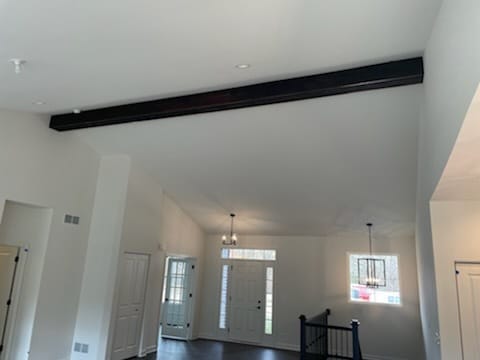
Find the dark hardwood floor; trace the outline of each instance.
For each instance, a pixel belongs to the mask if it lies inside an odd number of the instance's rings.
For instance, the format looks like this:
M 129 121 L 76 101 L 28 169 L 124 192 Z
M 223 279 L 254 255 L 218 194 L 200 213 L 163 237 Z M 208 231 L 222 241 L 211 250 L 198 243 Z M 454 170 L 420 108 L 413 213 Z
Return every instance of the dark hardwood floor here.
M 215 359 L 238 360 L 242 359 L 249 360 L 299 360 L 299 353 L 295 352 L 271 349 L 241 344 L 227 343 L 204 340 L 198 340 L 189 342 L 163 339 L 159 345 L 159 349 L 157 353 L 152 354 L 140 359 L 147 360 L 217 360 Z

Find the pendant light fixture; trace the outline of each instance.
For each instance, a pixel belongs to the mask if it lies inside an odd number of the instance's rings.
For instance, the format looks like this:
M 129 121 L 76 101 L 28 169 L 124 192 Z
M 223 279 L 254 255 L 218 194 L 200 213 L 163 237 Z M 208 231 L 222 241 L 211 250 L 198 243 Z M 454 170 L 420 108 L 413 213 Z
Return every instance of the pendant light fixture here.
M 234 231 L 234 219 L 236 215 L 232 213 L 231 215 L 230 213 L 231 220 L 230 233 L 229 235 L 225 234 L 222 237 L 222 244 L 225 245 L 231 245 L 236 246 L 237 244 L 237 236 L 235 232 Z
M 368 227 L 369 237 L 369 257 L 359 258 L 357 261 L 359 280 L 359 285 L 364 285 L 369 288 L 373 288 L 386 287 L 386 273 L 385 260 L 377 257 L 374 257 L 373 253 L 372 240 L 372 223 L 367 223 L 366 226 Z

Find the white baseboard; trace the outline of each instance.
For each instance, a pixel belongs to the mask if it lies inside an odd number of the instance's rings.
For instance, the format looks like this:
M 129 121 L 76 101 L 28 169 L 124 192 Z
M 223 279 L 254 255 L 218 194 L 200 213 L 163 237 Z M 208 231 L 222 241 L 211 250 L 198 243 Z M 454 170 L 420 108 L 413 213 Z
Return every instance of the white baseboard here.
M 150 346 L 149 346 L 144 349 L 144 353 L 146 354 L 150 354 L 150 353 L 158 351 L 157 350 L 157 345 L 155 344 Z
M 151 353 L 156 352 L 157 350 L 157 346 L 156 344 L 145 347 L 139 354 L 138 357 L 144 357 Z
M 362 354 L 365 359 L 372 360 L 407 360 L 409 359 L 401 358 L 397 357 L 383 356 L 368 354 Z
M 273 347 L 278 349 L 292 351 L 299 352 L 300 350 L 299 346 L 294 344 L 286 343 L 275 343 Z
M 197 339 L 213 340 L 218 341 L 224 341 L 222 340 L 221 340 L 217 337 L 211 334 L 203 333 L 199 333 Z

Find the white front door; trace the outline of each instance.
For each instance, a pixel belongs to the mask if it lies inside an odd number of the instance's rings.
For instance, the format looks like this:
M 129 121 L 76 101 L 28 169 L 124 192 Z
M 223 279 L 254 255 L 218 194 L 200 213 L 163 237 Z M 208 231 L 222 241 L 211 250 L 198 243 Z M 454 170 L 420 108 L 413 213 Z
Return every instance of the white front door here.
M 115 328 L 112 356 L 112 360 L 120 360 L 129 358 L 138 355 L 144 304 L 146 283 L 148 271 L 149 255 L 126 253 L 124 255 L 120 286 L 118 305 Z
M 7 322 L 9 314 L 9 308 L 11 305 L 11 298 L 16 267 L 17 266 L 19 249 L 17 247 L 5 246 L 0 246 L 0 358 L 2 358 L 2 354 L 5 350 L 4 348 L 6 337 Z
M 265 288 L 264 279 L 264 264 L 257 261 L 236 261 L 231 268 L 230 316 L 230 338 L 236 341 L 253 343 L 257 343 L 261 341 L 263 328 Z
M 480 360 L 480 264 L 456 264 L 457 276 L 457 284 L 461 327 L 462 335 L 463 360 Z
M 165 293 L 165 297 L 163 307 L 162 332 L 162 337 L 181 339 L 188 339 L 191 331 L 191 312 L 193 297 L 193 286 L 195 263 L 195 259 L 168 258 Z

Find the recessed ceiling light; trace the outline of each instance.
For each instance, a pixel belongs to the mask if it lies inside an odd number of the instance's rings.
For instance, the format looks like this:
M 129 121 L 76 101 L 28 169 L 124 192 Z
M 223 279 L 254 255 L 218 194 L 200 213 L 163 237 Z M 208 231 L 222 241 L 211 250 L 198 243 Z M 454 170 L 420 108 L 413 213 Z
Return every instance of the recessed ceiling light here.
M 238 64 L 237 63 L 236 68 L 241 69 L 246 69 L 251 67 L 251 64 Z
M 73 109 L 73 113 L 76 114 L 80 114 L 81 112 L 81 110 L 79 109 Z
M 41 101 L 36 101 L 32 104 L 37 105 L 41 106 L 39 105 L 45 105 L 45 102 Z

